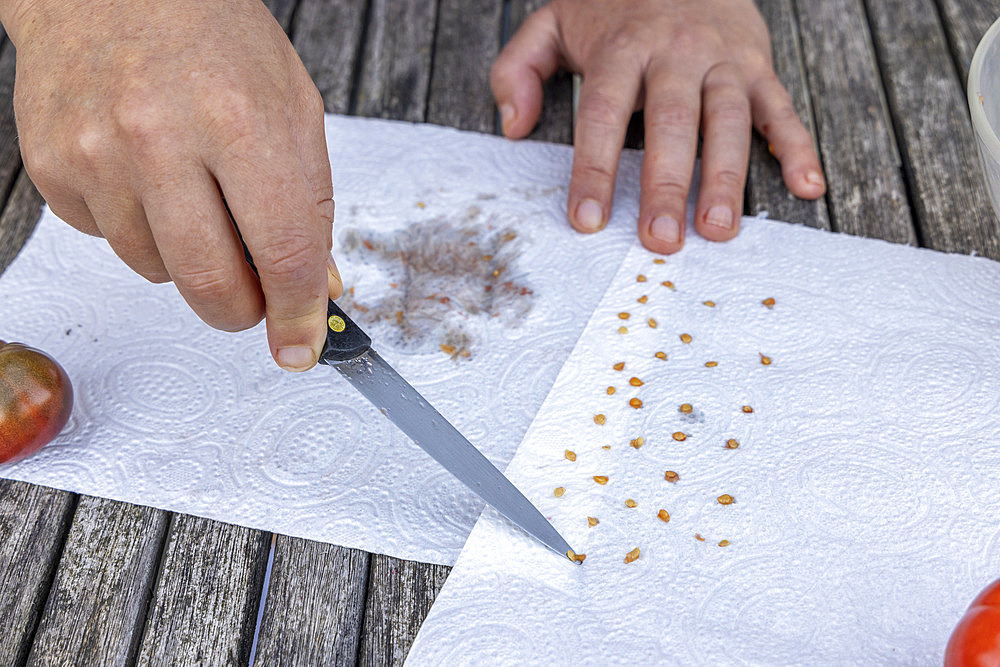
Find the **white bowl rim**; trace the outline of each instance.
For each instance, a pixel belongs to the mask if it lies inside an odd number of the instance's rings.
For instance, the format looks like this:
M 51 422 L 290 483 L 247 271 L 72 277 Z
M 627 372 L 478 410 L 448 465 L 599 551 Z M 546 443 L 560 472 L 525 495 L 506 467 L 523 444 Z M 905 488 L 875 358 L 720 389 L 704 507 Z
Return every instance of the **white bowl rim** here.
M 971 61 L 967 86 L 967 93 L 971 116 L 976 133 L 984 145 L 989 151 L 994 160 L 1000 161 L 1000 140 L 987 118 L 981 96 L 981 91 L 978 84 L 983 67 L 986 59 L 985 54 L 988 48 L 997 38 L 1000 33 L 1000 18 L 998 18 L 986 32 L 978 44 Z

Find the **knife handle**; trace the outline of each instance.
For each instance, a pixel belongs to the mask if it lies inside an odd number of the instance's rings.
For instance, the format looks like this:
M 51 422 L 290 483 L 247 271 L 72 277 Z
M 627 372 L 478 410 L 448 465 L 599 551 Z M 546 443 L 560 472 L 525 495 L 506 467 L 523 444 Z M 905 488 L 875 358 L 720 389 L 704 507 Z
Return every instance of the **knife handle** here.
M 317 362 L 327 365 L 356 358 L 371 348 L 371 338 L 330 298 L 327 309 L 327 331 L 326 340 Z M 252 257 L 230 211 L 230 218 L 239 237 L 243 248 L 245 259 L 255 273 L 259 275 Z

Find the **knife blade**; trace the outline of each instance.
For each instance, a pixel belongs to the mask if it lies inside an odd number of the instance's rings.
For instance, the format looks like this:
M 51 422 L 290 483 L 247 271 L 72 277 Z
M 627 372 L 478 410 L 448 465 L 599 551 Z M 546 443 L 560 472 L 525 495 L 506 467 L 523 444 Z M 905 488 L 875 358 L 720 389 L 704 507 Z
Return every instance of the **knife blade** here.
M 567 542 L 532 503 L 473 445 L 380 356 L 371 347 L 371 339 L 331 298 L 327 311 L 327 336 L 318 362 L 334 367 L 346 380 L 419 446 L 474 493 L 520 528 L 557 553 L 579 564 L 579 560 Z M 227 204 L 222 200 L 243 246 L 245 259 L 256 274 L 257 268 Z
M 473 445 L 371 347 L 371 338 L 331 299 L 328 304 L 327 339 L 319 362 L 332 366 L 356 389 L 419 446 L 473 492 L 519 527 L 560 555 L 573 559 L 571 547 L 530 501 Z

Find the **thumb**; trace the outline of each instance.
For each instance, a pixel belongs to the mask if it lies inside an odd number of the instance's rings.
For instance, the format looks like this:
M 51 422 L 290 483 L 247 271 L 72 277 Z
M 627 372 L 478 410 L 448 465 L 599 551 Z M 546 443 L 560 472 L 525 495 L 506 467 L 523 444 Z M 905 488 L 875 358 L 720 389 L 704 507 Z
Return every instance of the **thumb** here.
M 543 95 L 541 86 L 558 68 L 560 56 L 560 46 L 557 21 L 553 11 L 547 5 L 529 16 L 498 56 L 491 69 L 490 85 L 500 111 L 503 132 L 505 136 L 512 138 L 523 138 L 532 130 L 540 115 Z

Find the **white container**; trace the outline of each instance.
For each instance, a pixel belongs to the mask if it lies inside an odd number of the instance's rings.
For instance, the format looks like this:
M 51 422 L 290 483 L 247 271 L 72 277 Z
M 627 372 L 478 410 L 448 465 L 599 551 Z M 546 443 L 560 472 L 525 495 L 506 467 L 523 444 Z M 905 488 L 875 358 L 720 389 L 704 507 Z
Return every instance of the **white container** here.
M 987 31 L 977 47 L 972 60 L 967 84 L 968 100 L 973 126 L 991 200 L 996 214 L 1000 217 L 1000 18 Z

